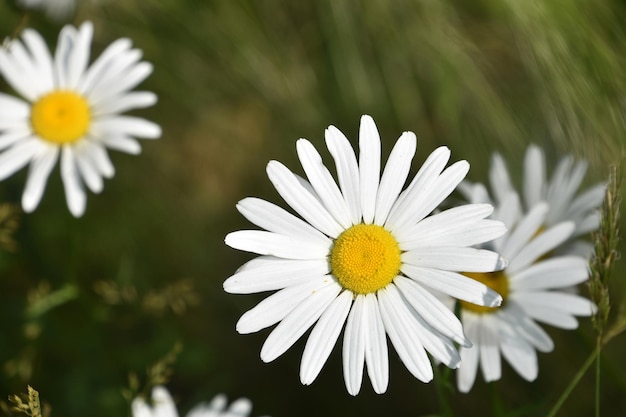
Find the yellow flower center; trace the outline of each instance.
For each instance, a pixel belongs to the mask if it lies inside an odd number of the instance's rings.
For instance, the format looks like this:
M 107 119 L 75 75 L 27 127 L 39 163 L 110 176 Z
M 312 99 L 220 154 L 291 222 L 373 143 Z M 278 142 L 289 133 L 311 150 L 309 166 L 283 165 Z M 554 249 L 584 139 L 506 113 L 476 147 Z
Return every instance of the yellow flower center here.
M 91 115 L 88 103 L 83 97 L 76 93 L 71 91 L 58 90 L 41 97 L 38 101 L 33 104 L 31 111 L 31 124 L 34 131 L 40 138 L 56 144 L 62 144 L 75 142 L 85 135 L 88 129 L 91 119 Z
M 355 293 L 362 294 L 373 293 L 389 284 L 399 272 L 401 264 L 401 252 L 397 242 L 390 232 L 380 226 L 363 224 L 358 224 L 344 231 L 336 240 L 330 256 L 332 273 L 338 280 L 343 287 Z
M 467 272 L 462 274 L 468 277 L 480 282 L 492 289 L 502 296 L 503 300 L 502 306 L 505 302 L 509 291 L 509 284 L 507 276 L 501 271 L 496 272 L 476 273 Z M 491 313 L 497 310 L 500 307 L 487 307 L 478 305 L 464 301 L 460 301 L 462 308 L 477 313 Z

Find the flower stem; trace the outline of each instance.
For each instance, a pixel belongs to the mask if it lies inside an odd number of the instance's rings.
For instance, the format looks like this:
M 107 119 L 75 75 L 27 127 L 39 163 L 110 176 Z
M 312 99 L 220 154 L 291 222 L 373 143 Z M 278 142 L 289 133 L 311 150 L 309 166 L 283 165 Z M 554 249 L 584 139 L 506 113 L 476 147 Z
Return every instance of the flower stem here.
M 596 372 L 595 379 L 596 377 L 595 392 L 595 417 L 600 417 L 600 379 L 601 375 L 600 368 L 601 355 L 599 353 L 596 357 Z M 601 339 L 598 337 L 596 348 L 597 351 L 599 352 L 601 348 Z
M 449 379 L 450 371 L 451 370 L 447 369 L 443 372 L 441 372 L 438 366 L 434 366 L 435 378 L 434 377 L 436 391 L 442 417 L 454 417 L 454 413 L 451 407 L 447 397 L 446 392 L 449 388 L 450 384 Z
M 545 417 L 554 417 L 571 393 L 585 373 L 594 362 L 599 355 L 601 351 L 601 346 L 599 343 L 594 350 L 587 359 L 561 395 L 557 401 L 549 412 Z

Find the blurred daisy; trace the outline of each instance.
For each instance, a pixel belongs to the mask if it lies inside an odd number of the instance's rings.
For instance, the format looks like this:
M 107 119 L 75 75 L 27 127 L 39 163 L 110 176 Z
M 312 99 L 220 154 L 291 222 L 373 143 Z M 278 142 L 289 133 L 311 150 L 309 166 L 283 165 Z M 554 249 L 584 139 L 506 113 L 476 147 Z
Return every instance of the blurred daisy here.
M 40 10 L 46 13 L 47 16 L 52 19 L 59 20 L 66 19 L 74 12 L 76 4 L 76 0 L 18 0 L 19 5 L 27 9 Z
M 460 392 L 467 392 L 472 388 L 480 364 L 485 381 L 499 380 L 501 376 L 501 355 L 525 380 L 532 381 L 537 377 L 538 369 L 536 350 L 549 353 L 554 347 L 552 340 L 535 321 L 541 322 L 565 329 L 573 329 L 579 326 L 575 316 L 590 316 L 596 308 L 589 300 L 573 293 L 572 287 L 588 279 L 587 262 L 583 256 L 550 256 L 556 249 L 570 238 L 575 231 L 575 224 L 571 221 L 558 223 L 544 229 L 550 209 L 546 202 L 540 202 L 523 215 L 518 195 L 510 191 L 501 201 L 491 218 L 502 220 L 507 225 L 508 231 L 503 237 L 482 246 L 496 251 L 509 260 L 508 266 L 502 271 L 490 273 L 465 273 L 469 277 L 484 283 L 502 295 L 504 301 L 499 308 L 489 308 L 461 301 L 461 315 L 467 338 L 475 345 L 471 348 L 460 347 L 462 365 L 457 372 L 457 382 Z M 488 196 L 483 187 L 474 187 L 473 203 L 488 201 Z
M 96 194 L 103 189 L 103 177 L 109 178 L 114 175 L 114 168 L 107 154 L 106 147 L 133 154 L 140 153 L 140 146 L 134 137 L 153 139 L 161 136 L 160 126 L 141 118 L 119 115 L 124 111 L 151 106 L 158 100 L 152 92 L 130 92 L 153 71 L 150 63 L 140 62 L 141 52 L 131 48 L 131 40 L 120 39 L 112 43 L 92 65 L 88 66 L 93 27 L 88 21 L 78 28 L 68 25 L 62 29 L 54 57 L 52 57 L 42 38 L 35 30 L 24 29 L 21 42 L 15 39 L 6 50 L 0 49 L 0 72 L 23 100 L 0 92 L 0 180 L 7 178 L 26 165 L 30 166 L 22 201 L 23 210 L 31 213 L 39 204 L 50 173 L 59 157 L 67 204 L 71 213 L 78 218 L 85 212 L 86 198 L 83 183 Z
M 563 221 L 573 221 L 575 229 L 570 238 L 567 245 L 562 245 L 559 249 L 559 253 L 589 256 L 592 251 L 592 243 L 577 238 L 599 228 L 600 220 L 599 208 L 603 201 L 605 185 L 601 183 L 595 185 L 580 194 L 576 194 L 584 178 L 587 168 L 587 163 L 583 161 L 576 162 L 572 156 L 563 157 L 558 164 L 549 181 L 547 180 L 545 155 L 537 145 L 529 145 L 525 155 L 522 193 L 523 199 L 523 209 L 527 211 L 541 201 L 548 202 L 549 209 L 542 227 L 546 228 Z M 514 191 L 504 160 L 499 154 L 495 154 L 492 159 L 490 174 L 490 181 L 495 200 L 498 204 L 509 192 Z
M 233 402 L 227 408 L 227 400 L 225 395 L 219 394 L 212 399 L 211 402 L 198 405 L 188 412 L 187 417 L 247 417 L 250 413 L 252 408 L 252 404 L 250 400 L 246 398 L 241 398 Z M 133 417 L 178 417 L 177 409 L 171 396 L 165 387 L 161 386 L 155 386 L 152 391 L 152 407 L 143 398 L 135 398 L 131 404 Z
M 229 293 L 251 293 L 279 290 L 242 316 L 237 324 L 237 332 L 250 334 L 278 323 L 261 348 L 261 359 L 267 363 L 279 357 L 313 325 L 301 361 L 300 378 L 303 384 L 311 384 L 320 372 L 345 325 L 343 344 L 343 367 L 345 383 L 349 394 L 359 393 L 365 363 L 374 391 L 384 393 L 388 384 L 388 365 L 387 334 L 406 367 L 418 379 L 427 383 L 434 375 L 426 351 L 451 368 L 458 367 L 460 358 L 453 342 L 469 346 L 458 319 L 428 291 L 434 289 L 459 299 L 486 306 L 499 305 L 501 297 L 481 283 L 461 275 L 458 271 L 486 272 L 502 269 L 506 262 L 496 253 L 469 247 L 501 236 L 506 230 L 501 222 L 485 219 L 492 211 L 491 205 L 464 205 L 427 217 L 456 187 L 468 172 L 469 164 L 463 160 L 444 170 L 451 152 L 443 146 L 432 153 L 407 188 L 402 192 L 416 148 L 416 136 L 410 132 L 402 133 L 380 177 L 381 142 L 372 117 L 362 116 L 359 137 L 360 156 L 358 162 L 347 138 L 332 125 L 326 131 L 326 144 L 337 166 L 338 186 L 313 145 L 303 138 L 297 142 L 297 152 L 308 180 L 299 177 L 276 160 L 267 165 L 268 176 L 280 195 L 303 220 L 264 200 L 246 197 L 236 207 L 249 221 L 268 231 L 250 230 L 229 233 L 224 241 L 231 247 L 263 255 L 248 262 L 223 284 Z

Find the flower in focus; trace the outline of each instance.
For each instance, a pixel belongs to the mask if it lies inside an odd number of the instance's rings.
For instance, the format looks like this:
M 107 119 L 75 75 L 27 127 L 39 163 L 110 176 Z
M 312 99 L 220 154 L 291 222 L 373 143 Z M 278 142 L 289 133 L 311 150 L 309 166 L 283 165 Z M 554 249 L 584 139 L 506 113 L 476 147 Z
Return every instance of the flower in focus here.
M 585 257 L 573 255 L 555 256 L 555 251 L 575 233 L 576 225 L 571 221 L 557 223 L 544 229 L 550 209 L 547 203 L 539 202 L 526 213 L 522 210 L 519 197 L 515 192 L 510 192 L 501 199 L 491 218 L 503 220 L 509 231 L 502 237 L 481 247 L 496 251 L 509 260 L 509 264 L 504 270 L 491 273 L 465 273 L 469 277 L 484 283 L 501 294 L 504 300 L 500 307 L 489 308 L 461 301 L 461 318 L 468 339 L 474 344 L 472 348 L 460 347 L 462 365 L 457 372 L 457 385 L 460 392 L 468 392 L 472 388 L 480 365 L 485 381 L 499 380 L 501 376 L 501 355 L 525 380 L 532 381 L 539 375 L 536 351 L 547 352 L 552 351 L 554 346 L 550 337 L 535 321 L 566 329 L 574 329 L 579 325 L 575 316 L 589 316 L 596 310 L 592 302 L 574 293 L 574 286 L 588 279 L 588 265 Z M 474 203 L 490 201 L 483 187 L 478 187 L 470 202 Z
M 450 156 L 447 147 L 440 147 L 431 154 L 407 188 L 403 189 L 417 145 L 413 132 L 404 132 L 395 145 L 381 176 L 380 171 L 381 144 L 377 129 L 371 117 L 363 116 L 360 124 L 358 161 L 348 139 L 332 125 L 326 131 L 326 143 L 337 168 L 338 186 L 313 145 L 303 138 L 297 142 L 297 154 L 308 179 L 300 178 L 279 162 L 271 161 L 267 167 L 268 176 L 280 195 L 302 219 L 269 202 L 255 198 L 245 198 L 236 207 L 250 221 L 264 230 L 246 230 L 227 234 L 225 241 L 230 247 L 263 255 L 248 262 L 223 283 L 228 293 L 251 293 L 278 290 L 242 316 L 236 325 L 239 333 L 252 333 L 279 323 L 268 336 L 261 350 L 261 360 L 270 362 L 284 353 L 312 326 L 301 361 L 300 378 L 303 385 L 311 384 L 320 372 L 345 325 L 343 341 L 343 369 L 346 388 L 352 396 L 360 391 L 365 363 L 375 392 L 385 393 L 388 383 L 388 366 L 387 334 L 405 366 L 419 380 L 427 382 L 433 378 L 433 370 L 426 352 L 449 367 L 458 367 L 460 358 L 454 342 L 469 346 L 460 322 L 429 290 L 434 289 L 458 299 L 490 307 L 499 305 L 501 297 L 483 284 L 462 275 L 458 271 L 488 272 L 502 269 L 506 262 L 495 252 L 470 247 L 502 235 L 506 229 L 501 222 L 485 219 L 494 209 L 488 204 L 469 204 L 430 215 L 464 178 L 469 168 L 467 161 L 459 161 L 444 170 Z
M 22 39 L 11 42 L 7 50 L 0 49 L 0 72 L 22 99 L 0 92 L 0 180 L 7 178 L 26 165 L 30 165 L 28 176 L 22 198 L 24 211 L 31 212 L 38 206 L 51 171 L 60 157 L 61 175 L 70 212 L 78 218 L 85 212 L 86 200 L 83 183 L 93 192 L 98 193 L 103 189 L 103 177 L 110 178 L 114 175 L 114 168 L 108 156 L 106 147 L 132 154 L 140 153 L 140 146 L 135 138 L 155 139 L 161 136 L 160 126 L 141 118 L 119 115 L 124 111 L 151 106 L 158 100 L 153 92 L 130 91 L 152 72 L 152 65 L 141 61 L 141 51 L 131 48 L 131 40 L 121 39 L 114 42 L 89 66 L 90 47 L 93 31 L 92 23 L 88 22 L 77 28 L 67 24 L 61 31 L 55 55 L 51 55 L 40 34 L 30 28 L 23 31 Z
M 76 0 L 18 0 L 19 5 L 27 9 L 40 10 L 45 12 L 49 18 L 57 20 L 67 19 L 72 14 L 75 9 L 76 4 Z
M 566 243 L 559 248 L 559 254 L 572 254 L 581 255 L 586 257 L 590 256 L 593 249 L 591 243 L 578 238 L 588 234 L 599 227 L 600 219 L 599 209 L 604 197 L 605 184 L 599 183 L 577 195 L 587 169 L 587 164 L 584 160 L 576 162 L 572 156 L 562 157 L 548 182 L 547 175 L 545 156 L 542 150 L 536 145 L 530 145 L 525 153 L 522 193 L 523 199 L 522 203 L 524 211 L 528 211 L 539 202 L 543 201 L 548 203 L 549 209 L 541 228 L 547 228 L 563 221 L 572 221 L 576 228 Z M 500 204 L 509 192 L 514 191 L 504 159 L 498 154 L 493 154 L 490 175 L 490 184 L 496 204 Z
M 210 403 L 203 403 L 198 405 L 188 412 L 187 417 L 247 417 L 250 413 L 252 408 L 252 404 L 250 400 L 246 398 L 241 398 L 233 402 L 227 407 L 227 400 L 225 395 L 219 394 L 212 399 Z M 133 417 L 178 417 L 177 409 L 171 396 L 165 387 L 161 386 L 155 386 L 152 391 L 152 407 L 143 398 L 135 398 L 131 404 Z

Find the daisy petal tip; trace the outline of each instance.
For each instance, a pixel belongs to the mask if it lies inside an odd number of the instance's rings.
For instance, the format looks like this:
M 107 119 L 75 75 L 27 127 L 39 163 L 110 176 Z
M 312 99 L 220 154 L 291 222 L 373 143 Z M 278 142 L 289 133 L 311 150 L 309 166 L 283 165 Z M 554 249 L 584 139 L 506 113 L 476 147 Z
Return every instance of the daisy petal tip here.
M 504 269 L 508 267 L 509 263 L 509 261 L 508 259 L 501 256 L 499 256 L 494 267 L 494 271 L 499 271 Z

